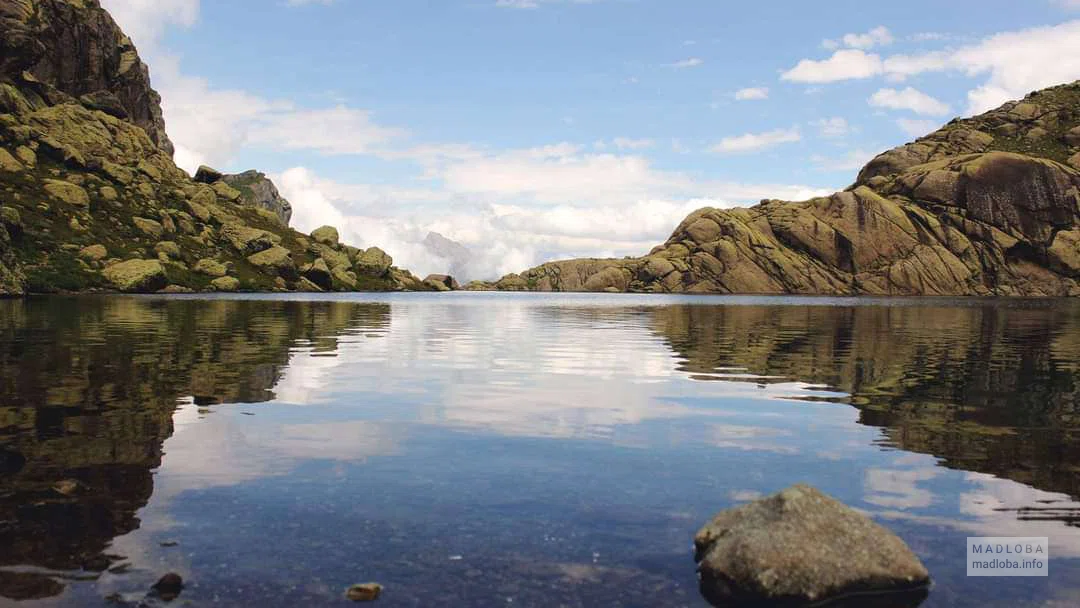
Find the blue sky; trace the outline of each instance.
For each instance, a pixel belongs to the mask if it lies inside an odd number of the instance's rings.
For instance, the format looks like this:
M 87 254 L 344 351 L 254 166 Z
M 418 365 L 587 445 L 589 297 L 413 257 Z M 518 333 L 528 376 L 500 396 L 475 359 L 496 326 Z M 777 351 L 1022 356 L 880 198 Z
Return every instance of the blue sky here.
M 962 115 L 985 110 L 1039 87 L 1080 79 L 1080 0 L 909 1 L 905 3 L 678 0 L 220 0 L 102 0 L 139 46 L 164 101 L 168 131 L 178 146 L 177 163 L 189 170 L 204 162 L 232 172 L 256 167 L 270 174 L 297 209 L 294 226 L 305 231 L 330 222 L 357 244 L 384 246 L 399 263 L 422 273 L 446 269 L 418 244 L 431 229 L 470 246 L 478 256 L 471 273 L 485 279 L 558 257 L 641 254 L 665 239 L 681 218 L 697 207 L 752 204 L 762 198 L 802 198 L 844 187 L 868 158 Z

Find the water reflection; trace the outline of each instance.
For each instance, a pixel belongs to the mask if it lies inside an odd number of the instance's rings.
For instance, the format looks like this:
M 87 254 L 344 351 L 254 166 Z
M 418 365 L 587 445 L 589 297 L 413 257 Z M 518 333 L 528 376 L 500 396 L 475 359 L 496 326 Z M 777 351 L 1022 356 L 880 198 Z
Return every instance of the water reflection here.
M 927 605 L 1012 605 L 1029 596 L 1047 604 L 1075 597 L 1068 577 L 1021 583 L 1008 593 L 967 585 L 954 541 L 968 534 L 1050 536 L 1054 555 L 1080 557 L 1079 505 L 1080 308 L 1069 302 L 951 302 L 854 306 L 819 300 L 702 300 L 612 297 L 462 296 L 379 296 L 373 300 L 89 298 L 0 301 L 0 596 L 15 599 L 58 597 L 62 605 L 140 587 L 166 567 L 198 581 L 187 597 L 225 600 L 281 606 L 333 601 L 346 581 L 319 578 L 345 568 L 378 569 L 391 605 L 490 604 L 513 598 L 517 604 L 699 605 L 686 545 L 695 528 L 715 510 L 806 480 L 890 522 L 927 562 L 939 583 Z M 180 537 L 184 552 L 162 550 L 160 541 Z M 269 572 L 276 578 L 254 591 L 244 586 Z M 339 547 L 342 529 L 355 539 Z

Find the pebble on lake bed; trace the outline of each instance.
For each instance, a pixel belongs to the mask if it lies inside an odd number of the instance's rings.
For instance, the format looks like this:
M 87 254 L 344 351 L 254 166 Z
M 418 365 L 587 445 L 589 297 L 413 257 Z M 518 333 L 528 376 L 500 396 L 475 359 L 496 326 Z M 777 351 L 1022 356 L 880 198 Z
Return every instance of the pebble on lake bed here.
M 797 485 L 772 496 L 722 512 L 698 532 L 694 541 L 702 595 L 716 606 L 808 606 L 855 594 L 860 594 L 859 606 L 878 605 L 870 600 L 869 595 L 888 596 L 887 606 L 916 606 L 926 598 L 930 577 L 925 567 L 901 539 L 869 518 L 810 486 Z
M 346 597 L 350 600 L 360 602 L 374 601 L 378 599 L 382 593 L 383 587 L 377 583 L 367 583 L 363 584 L 356 584 L 349 587 L 346 591 Z
M 156 593 L 158 597 L 169 602 L 179 596 L 183 588 L 183 579 L 179 574 L 173 573 L 168 573 L 160 578 L 152 587 L 152 591 Z

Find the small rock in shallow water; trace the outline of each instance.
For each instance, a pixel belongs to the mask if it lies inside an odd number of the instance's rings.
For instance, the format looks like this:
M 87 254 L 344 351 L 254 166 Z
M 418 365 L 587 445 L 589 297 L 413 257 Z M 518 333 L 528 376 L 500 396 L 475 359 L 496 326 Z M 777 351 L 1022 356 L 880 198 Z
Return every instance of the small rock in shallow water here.
M 175 547 L 179 545 L 179 542 L 174 540 L 167 540 L 159 543 L 161 547 L 165 547 L 167 548 L 171 547 Z
M 53 489 L 59 494 L 66 496 L 74 496 L 81 490 L 82 485 L 78 480 L 62 480 L 54 484 Z
M 348 588 L 346 592 L 346 597 L 353 601 L 359 602 L 374 601 L 378 599 L 382 592 L 382 586 L 376 583 L 355 584 Z
M 179 574 L 173 573 L 168 573 L 160 578 L 157 583 L 153 584 L 152 590 L 162 599 L 168 601 L 174 599 L 179 596 L 183 588 L 183 579 Z
M 809 486 L 797 485 L 773 496 L 722 512 L 695 535 L 695 560 L 699 562 L 700 588 L 706 599 L 717 606 L 807 606 L 859 594 L 858 606 L 914 607 L 925 599 L 930 580 L 928 571 L 902 540 L 864 515 Z

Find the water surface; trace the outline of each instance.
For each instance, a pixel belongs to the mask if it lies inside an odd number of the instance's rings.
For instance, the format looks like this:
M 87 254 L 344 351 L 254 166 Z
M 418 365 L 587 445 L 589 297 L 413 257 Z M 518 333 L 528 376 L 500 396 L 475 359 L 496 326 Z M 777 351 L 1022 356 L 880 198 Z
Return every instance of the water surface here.
M 348 605 L 341 593 L 351 583 L 378 581 L 387 587 L 380 606 L 701 606 L 690 549 L 692 535 L 714 512 L 803 481 L 814 484 L 897 531 L 926 563 L 936 581 L 926 606 L 1076 606 L 1080 595 L 1080 304 L 1059 300 L 856 300 L 809 298 L 712 298 L 507 294 L 396 295 L 181 298 L 95 297 L 0 301 L 0 601 L 28 605 L 101 605 L 110 593 L 137 600 L 166 571 L 180 572 L 188 583 L 181 598 L 195 605 Z M 965 575 L 965 536 L 1049 536 L 1051 577 L 1038 579 L 968 579 Z

